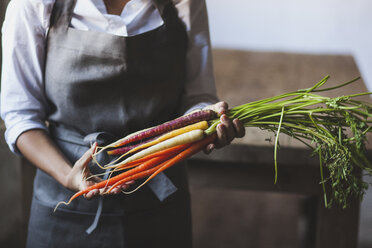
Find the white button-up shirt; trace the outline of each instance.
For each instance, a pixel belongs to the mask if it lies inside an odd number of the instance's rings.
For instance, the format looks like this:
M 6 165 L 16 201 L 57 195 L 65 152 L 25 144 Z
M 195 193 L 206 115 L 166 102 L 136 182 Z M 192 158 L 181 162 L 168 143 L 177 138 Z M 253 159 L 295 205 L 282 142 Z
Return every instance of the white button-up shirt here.
M 55 0 L 12 0 L 8 6 L 4 23 L 2 29 L 2 44 L 3 54 L 1 85 L 1 116 L 6 126 L 5 138 L 13 152 L 17 152 L 15 144 L 19 135 L 28 130 L 35 129 L 46 129 L 45 123 L 46 115 L 45 111 L 47 103 L 44 91 L 43 70 L 45 61 L 45 44 L 51 14 Z M 189 111 L 217 101 L 211 58 L 211 52 L 206 5 L 204 0 L 174 0 L 179 16 L 186 26 L 189 39 L 189 45 L 187 53 L 187 76 L 185 88 L 187 97 L 191 103 L 198 103 L 190 107 Z M 108 14 L 103 0 L 77 0 L 70 25 L 75 29 L 99 31 L 121 36 L 129 36 L 139 34 L 156 28 L 164 23 L 158 11 L 153 5 L 151 0 L 132 0 L 127 3 L 120 16 Z

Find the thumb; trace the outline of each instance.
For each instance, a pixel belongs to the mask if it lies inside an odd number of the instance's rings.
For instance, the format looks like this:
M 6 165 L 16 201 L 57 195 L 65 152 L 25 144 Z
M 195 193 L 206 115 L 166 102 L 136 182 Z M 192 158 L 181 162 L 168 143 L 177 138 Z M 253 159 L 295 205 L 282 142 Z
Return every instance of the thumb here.
M 76 167 L 76 169 L 82 169 L 86 168 L 88 164 L 92 161 L 92 157 L 94 153 L 95 152 L 97 147 L 97 143 L 94 143 L 91 148 L 84 153 L 81 157 L 81 158 L 77 160 L 74 167 Z
M 226 114 L 226 113 L 228 109 L 228 103 L 224 101 L 219 101 L 221 102 L 218 102 L 214 104 L 206 106 L 204 109 L 209 109 L 214 111 L 220 115 L 225 114 Z
M 79 160 L 77 160 L 72 168 L 70 175 L 71 175 L 71 186 L 79 190 L 86 188 L 85 179 L 90 175 L 90 171 L 88 166 L 89 164 L 92 160 L 92 156 L 96 150 L 97 144 L 94 144 L 91 148 L 84 153 Z

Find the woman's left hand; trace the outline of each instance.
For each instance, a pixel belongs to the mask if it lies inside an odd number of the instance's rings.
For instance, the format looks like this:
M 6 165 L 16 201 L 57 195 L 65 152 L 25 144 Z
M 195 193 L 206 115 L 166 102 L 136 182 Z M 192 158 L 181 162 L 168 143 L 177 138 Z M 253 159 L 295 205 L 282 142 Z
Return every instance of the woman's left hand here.
M 205 150 L 206 153 L 210 153 L 214 148 L 220 148 L 230 144 L 234 138 L 239 138 L 244 137 L 245 133 L 245 129 L 243 123 L 238 119 L 230 120 L 226 114 L 228 110 L 228 103 L 222 101 L 215 104 L 207 106 L 203 109 L 210 109 L 220 114 L 221 123 L 217 125 L 216 129 L 217 131 L 217 142 L 208 145 Z

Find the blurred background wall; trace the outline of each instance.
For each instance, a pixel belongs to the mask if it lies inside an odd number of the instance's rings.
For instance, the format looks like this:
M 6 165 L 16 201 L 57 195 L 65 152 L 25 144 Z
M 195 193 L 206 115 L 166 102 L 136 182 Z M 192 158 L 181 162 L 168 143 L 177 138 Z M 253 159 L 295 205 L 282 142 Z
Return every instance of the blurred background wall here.
M 20 183 L 21 171 L 20 164 L 17 158 L 9 150 L 4 138 L 4 125 L 2 121 L 0 121 L 0 131 L 1 129 L 0 138 L 0 189 L 1 187 L 0 196 L 1 199 L 0 204 L 0 247 L 22 247 L 22 219 L 21 196 L 21 187 Z M 10 0 L 0 0 L 0 23 L 2 24 L 6 7 L 9 1 Z M 1 59 L 2 52 L 0 49 L 0 61 Z M 1 66 L 0 71 L 1 73 Z
M 265 0 L 261 1 L 255 0 L 206 0 L 208 9 L 212 46 L 216 48 L 225 48 L 256 51 L 274 51 L 319 54 L 349 54 L 353 56 L 369 91 L 372 91 L 372 0 L 313 0 L 309 1 L 287 0 Z M 361 207 L 359 247 L 372 247 L 372 201 L 372 190 L 370 189 L 367 193 Z M 372 184 L 372 178 L 366 179 Z M 326 75 L 318 75 L 320 79 Z
M 349 54 L 353 55 L 370 90 L 372 90 L 372 14 L 372 0 L 313 0 L 309 1 L 287 0 L 265 0 L 261 1 L 255 0 L 206 0 L 208 8 L 212 43 L 214 47 L 254 50 L 336 54 Z

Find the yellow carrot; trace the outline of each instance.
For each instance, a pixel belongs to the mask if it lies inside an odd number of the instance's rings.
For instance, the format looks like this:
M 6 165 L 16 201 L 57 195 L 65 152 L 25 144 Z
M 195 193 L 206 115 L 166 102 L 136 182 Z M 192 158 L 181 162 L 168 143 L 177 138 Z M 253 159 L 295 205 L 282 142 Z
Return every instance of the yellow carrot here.
M 177 136 L 181 134 L 186 133 L 193 130 L 198 129 L 204 130 L 208 128 L 208 122 L 206 121 L 203 121 L 193 124 L 174 130 L 167 133 L 154 140 L 147 142 L 135 147 L 132 149 L 123 154 L 122 157 L 143 149 L 157 144 L 164 141 Z M 110 155 L 116 155 L 121 154 L 120 150 L 122 149 L 120 148 L 106 152 Z
M 105 168 L 113 168 L 118 167 L 146 156 L 159 151 L 172 147 L 184 144 L 195 142 L 200 140 L 204 138 L 204 131 L 200 129 L 196 129 L 179 135 L 161 142 L 157 144 L 147 148 L 133 155 L 121 162 L 116 164 L 105 166 Z

